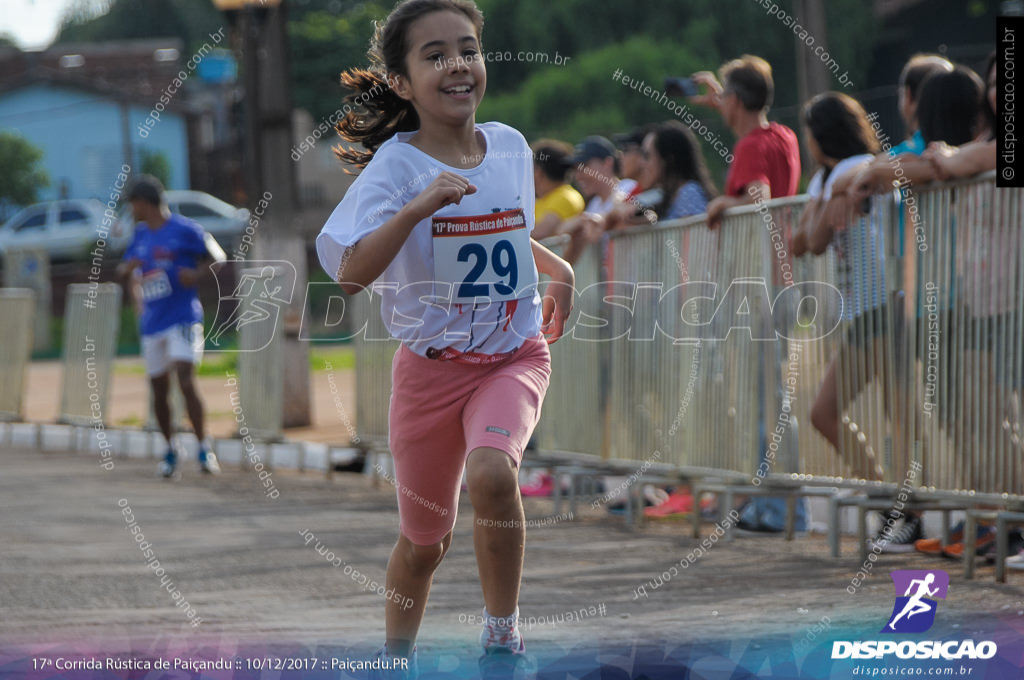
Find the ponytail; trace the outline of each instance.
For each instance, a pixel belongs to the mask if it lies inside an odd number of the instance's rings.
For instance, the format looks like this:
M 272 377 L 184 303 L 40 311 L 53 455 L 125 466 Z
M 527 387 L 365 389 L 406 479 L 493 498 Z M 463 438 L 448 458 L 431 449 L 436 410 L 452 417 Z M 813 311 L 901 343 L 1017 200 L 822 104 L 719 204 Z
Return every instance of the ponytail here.
M 411 102 L 400 97 L 394 92 L 388 79 L 375 70 L 355 68 L 341 73 L 341 84 L 352 92 L 345 97 L 347 112 L 343 118 L 336 123 L 334 129 L 344 141 L 363 146 L 363 150 L 338 144 L 333 150 L 336 156 L 344 163 L 354 165 L 360 169 L 365 168 L 379 147 L 397 132 L 418 130 L 419 118 Z
M 462 13 L 473 23 L 479 40 L 483 29 L 483 16 L 472 0 L 404 0 L 391 12 L 383 23 L 377 24 L 368 54 L 370 65 L 369 69 L 355 68 L 343 72 L 340 79 L 343 87 L 352 91 L 345 98 L 345 115 L 335 126 L 335 130 L 345 142 L 361 145 L 363 150 L 337 145 L 333 150 L 341 161 L 362 169 L 369 163 L 377 149 L 397 132 L 417 130 L 421 124 L 413 103 L 398 96 L 391 87 L 390 74 L 407 75 L 405 60 L 409 49 L 407 37 L 409 27 L 420 17 L 435 11 L 453 11 Z

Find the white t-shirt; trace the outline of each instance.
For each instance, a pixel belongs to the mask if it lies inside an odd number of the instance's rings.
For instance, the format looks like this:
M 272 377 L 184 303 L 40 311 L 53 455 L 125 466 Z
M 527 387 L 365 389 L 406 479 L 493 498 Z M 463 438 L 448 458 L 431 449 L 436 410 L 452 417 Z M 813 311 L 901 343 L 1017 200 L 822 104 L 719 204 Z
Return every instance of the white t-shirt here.
M 619 181 L 616 187 L 609 195 L 607 199 L 602 199 L 598 194 L 592 197 L 585 208 L 585 212 L 601 215 L 605 215 L 609 213 L 616 203 L 624 201 L 636 186 L 637 182 L 632 179 L 627 178 Z
M 448 205 L 416 225 L 392 262 L 371 286 L 382 298 L 382 318 L 390 334 L 419 355 L 434 358 L 446 349 L 473 355 L 497 355 L 514 350 L 539 333 L 542 304 L 537 289 L 537 272 L 528 237 L 534 227 L 533 155 L 524 137 L 511 127 L 493 121 L 475 126 L 487 142 L 483 162 L 470 169 L 457 169 L 440 162 L 407 142 L 414 132 L 398 133 L 382 145 L 330 216 L 315 242 L 321 266 L 335 281 L 346 250 L 383 225 L 445 170 L 459 174 L 476 186 L 478 192 L 464 196 L 460 205 Z
M 848 320 L 877 308 L 884 302 L 886 286 L 885 275 L 885 255 L 881 231 L 877 221 L 869 215 L 855 220 L 844 229 L 835 231 L 833 242 L 837 257 L 837 279 L 838 287 L 844 298 L 843 318 Z M 831 199 L 833 182 L 851 168 L 874 158 L 868 154 L 861 154 L 844 159 L 835 165 L 827 179 L 823 182 L 824 171 L 820 170 L 814 175 L 806 190 L 811 198 L 820 197 L 824 200 Z

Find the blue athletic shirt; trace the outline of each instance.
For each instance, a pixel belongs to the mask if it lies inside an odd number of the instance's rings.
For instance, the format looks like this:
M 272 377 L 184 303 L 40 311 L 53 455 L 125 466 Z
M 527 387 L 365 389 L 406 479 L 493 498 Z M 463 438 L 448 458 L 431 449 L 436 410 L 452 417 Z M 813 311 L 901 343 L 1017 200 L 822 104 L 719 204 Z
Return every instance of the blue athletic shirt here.
M 140 330 L 141 335 L 152 335 L 179 324 L 191 324 L 203 322 L 203 311 L 196 286 L 186 287 L 179 284 L 177 271 L 181 268 L 195 268 L 197 264 L 207 253 L 203 228 L 194 221 L 179 215 L 174 214 L 157 230 L 141 224 L 135 230 L 132 242 L 124 254 L 125 261 L 134 258 L 141 260 L 143 309 Z

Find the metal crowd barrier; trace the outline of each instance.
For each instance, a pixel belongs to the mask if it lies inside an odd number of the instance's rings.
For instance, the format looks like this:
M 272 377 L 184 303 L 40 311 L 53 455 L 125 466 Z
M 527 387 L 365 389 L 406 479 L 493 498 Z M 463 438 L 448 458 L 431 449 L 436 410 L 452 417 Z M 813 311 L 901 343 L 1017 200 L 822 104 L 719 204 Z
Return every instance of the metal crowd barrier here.
M 852 221 L 843 237 L 848 252 L 791 258 L 787 249 L 807 197 L 792 197 L 729 212 L 718 230 L 708 230 L 703 216 L 612 233 L 606 252 L 592 246 L 576 266 L 578 296 L 571 332 L 552 348 L 553 374 L 537 436 L 541 451 L 572 451 L 593 459 L 664 463 L 739 480 L 834 484 L 880 482 L 950 499 L 1014 499 L 1024 494 L 1021 391 L 1024 384 L 1024 253 L 1022 242 L 1024 190 L 995 188 L 994 174 L 916 189 L 900 203 L 888 195 L 874 198 L 869 213 Z M 356 340 L 359 435 L 385 437 L 392 343 Z M 838 451 L 812 426 L 813 407 L 833 360 L 836 365 L 839 435 Z M 358 298 L 373 337 L 384 337 L 376 300 Z M 826 292 L 845 289 L 848 299 Z
M 34 290 L 22 288 L 0 288 L 0 316 L 4 321 L 0 328 L 3 339 L 0 343 L 0 384 L 4 385 L 4 389 L 0 392 L 0 420 L 21 421 L 23 414 L 23 401 L 26 384 L 26 372 L 31 356 L 33 340 L 33 323 L 36 312 L 36 298 Z
M 122 296 L 121 286 L 115 283 L 96 284 L 68 284 L 65 308 L 63 349 L 63 379 L 58 422 L 79 425 L 92 425 L 97 422 L 108 424 L 108 405 L 121 318 Z
M 550 346 L 552 374 L 536 432 L 536 444 L 540 451 L 568 451 L 586 454 L 599 458 L 607 458 L 606 443 L 611 432 L 610 427 L 606 368 L 608 346 L 604 339 L 607 330 L 600 328 L 588 329 L 587 333 L 577 328 L 578 339 L 573 340 L 572 333 Z M 601 264 L 600 249 L 592 246 L 586 250 L 574 265 L 577 295 L 571 320 L 578 319 L 592 327 L 599 324 L 602 291 L 599 284 Z M 563 242 L 553 238 L 550 248 L 560 253 Z

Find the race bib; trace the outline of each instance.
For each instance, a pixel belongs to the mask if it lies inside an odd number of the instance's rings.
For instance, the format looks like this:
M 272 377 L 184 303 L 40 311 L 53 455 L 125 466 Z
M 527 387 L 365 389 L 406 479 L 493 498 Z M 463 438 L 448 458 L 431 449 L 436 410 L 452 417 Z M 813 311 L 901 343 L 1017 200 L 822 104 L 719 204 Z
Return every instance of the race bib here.
M 484 300 L 505 301 L 532 296 L 537 284 L 537 275 L 523 211 L 515 209 L 485 215 L 458 217 L 434 217 L 432 221 L 435 282 L 451 283 L 452 303 L 472 303 Z
M 172 292 L 171 285 L 165 270 L 161 269 L 157 269 L 144 274 L 142 281 L 142 294 L 143 300 L 147 302 L 157 300 L 169 296 Z

